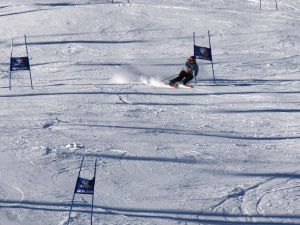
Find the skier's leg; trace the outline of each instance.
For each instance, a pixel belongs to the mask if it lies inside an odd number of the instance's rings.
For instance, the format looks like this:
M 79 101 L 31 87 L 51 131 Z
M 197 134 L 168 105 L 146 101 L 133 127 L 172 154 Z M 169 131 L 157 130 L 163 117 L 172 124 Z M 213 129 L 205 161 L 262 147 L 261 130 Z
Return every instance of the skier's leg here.
M 189 81 L 193 79 L 193 74 L 191 73 L 187 73 L 185 77 L 184 78 L 182 83 L 184 84 L 182 85 L 186 85 Z
M 187 74 L 183 71 L 181 71 L 179 75 L 174 79 L 173 79 L 168 83 L 171 84 L 175 84 L 176 82 L 180 82 L 186 75 Z

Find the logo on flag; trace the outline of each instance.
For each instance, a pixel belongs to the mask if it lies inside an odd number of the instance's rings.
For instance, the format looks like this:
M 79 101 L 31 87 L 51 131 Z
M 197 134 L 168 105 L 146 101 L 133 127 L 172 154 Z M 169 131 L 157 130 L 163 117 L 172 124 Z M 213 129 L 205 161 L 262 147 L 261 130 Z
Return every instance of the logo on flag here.
M 11 58 L 10 69 L 11 71 L 22 70 L 30 70 L 29 59 L 28 57 L 13 57 Z
M 203 47 L 194 45 L 194 56 L 195 54 L 196 58 L 206 60 L 212 61 L 212 57 L 211 50 L 210 48 Z
M 75 190 L 75 193 L 82 194 L 92 194 L 92 195 L 94 194 L 95 178 L 95 177 L 91 180 L 86 179 L 79 177 L 78 177 Z

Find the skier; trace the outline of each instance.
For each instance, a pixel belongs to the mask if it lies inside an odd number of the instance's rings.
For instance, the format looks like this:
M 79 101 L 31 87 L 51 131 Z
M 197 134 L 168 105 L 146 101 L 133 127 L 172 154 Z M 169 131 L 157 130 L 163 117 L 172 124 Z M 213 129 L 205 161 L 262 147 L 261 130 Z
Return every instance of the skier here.
M 185 67 L 183 68 L 178 76 L 170 81 L 169 84 L 171 86 L 177 86 L 176 82 L 182 82 L 183 85 L 187 85 L 188 82 L 194 78 L 192 77 L 197 76 L 199 68 L 198 69 L 198 65 L 196 61 L 196 57 L 194 56 L 190 56 L 187 60 L 185 64 Z M 193 75 L 194 72 L 194 76 Z

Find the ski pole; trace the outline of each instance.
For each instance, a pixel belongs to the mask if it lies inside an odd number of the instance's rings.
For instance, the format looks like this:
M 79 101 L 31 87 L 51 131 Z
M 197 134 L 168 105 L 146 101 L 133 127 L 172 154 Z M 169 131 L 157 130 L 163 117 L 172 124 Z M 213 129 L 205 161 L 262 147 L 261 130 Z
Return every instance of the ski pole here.
M 178 75 L 173 75 L 173 76 L 166 78 L 161 81 L 163 81 L 173 78 L 174 78 Z

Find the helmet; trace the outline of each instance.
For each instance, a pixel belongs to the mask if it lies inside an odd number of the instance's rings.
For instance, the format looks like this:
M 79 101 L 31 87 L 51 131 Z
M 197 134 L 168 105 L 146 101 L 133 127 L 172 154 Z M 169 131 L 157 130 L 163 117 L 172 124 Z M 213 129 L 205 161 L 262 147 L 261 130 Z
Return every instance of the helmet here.
M 188 59 L 188 61 L 192 62 L 196 61 L 196 57 L 194 56 L 190 56 Z

